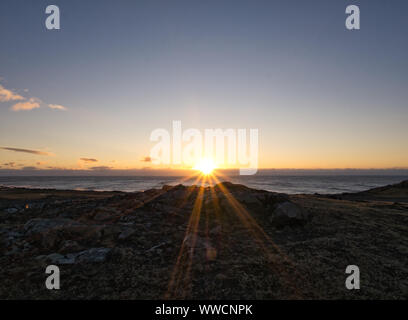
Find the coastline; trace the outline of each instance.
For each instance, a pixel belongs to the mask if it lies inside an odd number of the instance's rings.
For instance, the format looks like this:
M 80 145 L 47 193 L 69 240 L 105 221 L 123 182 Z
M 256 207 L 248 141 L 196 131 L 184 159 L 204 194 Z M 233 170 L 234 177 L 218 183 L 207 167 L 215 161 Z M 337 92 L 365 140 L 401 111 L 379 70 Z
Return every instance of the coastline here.
M 398 184 L 357 193 L 328 195 L 308 194 L 290 195 L 268 192 L 226 182 L 213 187 L 171 186 L 134 193 L 12 188 L 0 188 L 0 265 L 0 299 L 281 299 L 406 299 L 408 290 L 408 270 L 402 261 L 408 252 L 408 181 Z M 362 271 L 362 291 L 349 291 L 344 286 L 346 265 L 358 265 Z M 45 269 L 50 263 L 61 267 L 61 290 L 51 291 L 44 288 Z

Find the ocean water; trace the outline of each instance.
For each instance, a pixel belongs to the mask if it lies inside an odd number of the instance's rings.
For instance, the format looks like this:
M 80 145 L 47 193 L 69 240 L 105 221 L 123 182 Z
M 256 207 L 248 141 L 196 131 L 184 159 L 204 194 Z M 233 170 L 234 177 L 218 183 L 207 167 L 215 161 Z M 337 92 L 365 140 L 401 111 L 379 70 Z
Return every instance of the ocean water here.
M 312 176 L 298 175 L 300 176 L 278 175 L 256 175 L 254 176 L 231 176 L 225 179 L 219 178 L 221 181 L 226 180 L 236 183 L 240 183 L 252 188 L 261 189 L 269 191 L 293 194 L 305 193 L 310 194 L 316 193 L 327 194 L 361 191 L 376 187 L 397 183 L 408 179 L 408 176 L 383 175 L 379 176 L 368 175 L 364 176 L 352 175 L 332 175 L 324 176 L 320 175 Z M 124 191 L 128 192 L 141 191 L 153 188 L 160 188 L 164 185 L 175 185 L 181 183 L 188 185 L 193 184 L 195 179 L 186 180 L 182 177 L 158 176 L 147 177 L 143 176 L 120 177 L 114 176 L 103 176 L 49 177 L 41 176 L 21 177 L 0 177 L 0 186 L 26 187 L 29 188 L 42 188 L 72 190 L 118 191 Z

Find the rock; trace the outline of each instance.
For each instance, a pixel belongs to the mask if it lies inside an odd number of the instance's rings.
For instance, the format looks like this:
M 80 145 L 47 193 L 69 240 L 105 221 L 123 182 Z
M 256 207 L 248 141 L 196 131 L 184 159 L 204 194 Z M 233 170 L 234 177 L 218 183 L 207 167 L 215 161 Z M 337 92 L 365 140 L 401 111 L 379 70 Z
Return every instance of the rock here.
M 65 253 L 79 251 L 83 249 L 76 241 L 71 240 L 67 240 L 65 241 L 64 241 L 59 251 L 61 253 Z
M 45 232 L 55 228 L 57 228 L 74 225 L 79 225 L 79 223 L 73 220 L 69 219 L 60 218 L 52 219 L 46 219 L 36 218 L 28 221 L 24 226 L 24 228 L 26 235 L 32 235 L 32 234 Z
M 128 238 L 134 234 L 135 232 L 135 230 L 130 228 L 128 228 L 126 229 L 119 234 L 118 239 L 120 240 L 124 240 Z
M 82 263 L 80 262 L 88 263 L 103 262 L 106 260 L 108 253 L 112 250 L 109 248 L 92 248 L 78 253 L 76 257 L 76 263 Z
M 222 229 L 220 225 L 217 226 L 210 230 L 209 234 L 212 235 L 217 236 L 221 234 L 222 233 Z
M 247 205 L 258 205 L 258 206 L 262 204 L 258 197 L 256 193 L 252 193 L 252 192 L 247 191 L 245 192 L 240 192 L 239 194 L 235 194 L 233 195 L 235 199 L 239 200 L 238 201 Z
M 94 215 L 93 219 L 97 221 L 104 221 L 109 220 L 118 215 L 118 211 L 114 208 L 99 208 L 97 213 Z
M 19 209 L 13 208 L 9 208 L 5 210 L 7 211 L 6 212 L 9 214 L 13 214 L 19 211 L 17 210 Z
M 43 234 L 41 238 L 41 246 L 44 248 L 48 249 L 52 249 L 56 247 L 61 240 L 60 239 L 56 232 L 48 232 L 44 234 Z
M 64 255 L 56 253 L 53 253 L 46 256 L 46 260 L 49 261 L 54 264 L 59 265 L 70 264 L 74 264 L 75 262 L 75 254 L 72 254 Z
M 211 247 L 210 247 L 208 248 L 207 248 L 206 252 L 206 256 L 207 260 L 212 261 L 216 260 L 217 254 L 217 250 L 215 248 Z
M 147 253 L 152 252 L 168 244 L 167 242 L 163 242 L 159 244 L 154 246 L 144 252 Z
M 215 278 L 217 281 L 223 281 L 227 279 L 227 276 L 223 274 L 220 273 L 216 275 Z
M 129 248 L 124 248 L 114 247 L 107 255 L 107 259 L 110 261 L 115 262 L 119 262 L 126 258 L 127 257 L 131 257 L 132 255 L 132 250 Z
M 45 255 L 38 255 L 40 256 L 36 256 L 34 259 L 38 261 L 43 261 L 47 259 L 47 256 Z
M 289 225 L 303 224 L 307 222 L 308 217 L 308 213 L 304 209 L 297 205 L 291 202 L 287 201 L 277 204 L 272 212 L 270 219 L 271 223 L 276 226 L 281 227 Z
M 55 265 L 62 264 L 89 263 L 100 262 L 105 262 L 107 255 L 111 249 L 107 248 L 93 248 L 76 253 L 70 253 L 66 254 L 52 253 L 45 258 L 52 263 L 57 264 Z
M 266 208 L 271 209 L 269 208 L 274 208 L 280 203 L 286 202 L 290 202 L 289 198 L 286 194 L 276 193 L 268 193 L 262 195 L 261 193 L 259 196 L 259 197 Z
M 212 247 L 209 241 L 197 235 L 196 236 L 195 238 L 193 234 L 189 234 L 184 238 L 183 243 L 186 246 L 190 248 L 203 248 L 207 249 L 212 248 Z
M 157 198 L 158 201 L 168 203 L 176 202 L 177 203 L 186 199 L 187 193 L 187 188 L 181 185 L 178 185 L 168 189 L 164 189 L 167 190 Z

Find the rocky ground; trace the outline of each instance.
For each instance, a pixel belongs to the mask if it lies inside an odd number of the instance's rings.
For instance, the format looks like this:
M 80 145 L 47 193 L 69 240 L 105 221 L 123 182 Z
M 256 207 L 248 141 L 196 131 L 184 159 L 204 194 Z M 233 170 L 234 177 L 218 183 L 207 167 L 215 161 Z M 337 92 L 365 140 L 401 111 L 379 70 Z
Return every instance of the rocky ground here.
M 241 185 L 225 183 L 211 187 L 168 186 L 136 193 L 35 190 L 16 188 L 0 188 L 0 299 L 286 299 L 408 299 L 408 181 L 397 185 L 376 189 L 363 193 L 325 196 L 321 195 L 285 195 L 250 189 Z M 345 288 L 346 266 L 350 264 L 360 266 L 361 289 L 349 291 Z M 51 264 L 59 266 L 61 273 L 61 290 L 47 290 L 45 268 Z

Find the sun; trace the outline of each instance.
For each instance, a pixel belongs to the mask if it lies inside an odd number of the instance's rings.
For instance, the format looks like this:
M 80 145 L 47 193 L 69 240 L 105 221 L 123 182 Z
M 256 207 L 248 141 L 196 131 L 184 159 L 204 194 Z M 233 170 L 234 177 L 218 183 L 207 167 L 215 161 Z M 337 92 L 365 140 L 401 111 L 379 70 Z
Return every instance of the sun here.
M 196 166 L 192 169 L 201 171 L 202 174 L 207 175 L 211 174 L 216 167 L 215 162 L 210 159 L 202 159 L 195 165 Z

